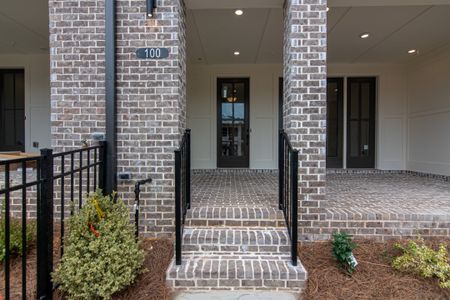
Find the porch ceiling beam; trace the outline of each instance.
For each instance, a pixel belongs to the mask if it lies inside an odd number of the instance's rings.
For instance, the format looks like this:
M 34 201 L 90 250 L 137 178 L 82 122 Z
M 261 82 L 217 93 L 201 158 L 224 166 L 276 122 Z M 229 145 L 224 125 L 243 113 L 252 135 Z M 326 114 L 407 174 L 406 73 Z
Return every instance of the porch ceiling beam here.
M 438 5 L 450 5 L 450 0 L 363 0 L 365 1 L 357 0 L 328 0 L 328 7 L 360 7 L 383 6 L 416 6 Z
M 221 0 L 185 0 L 186 6 L 189 9 L 235 9 L 239 8 L 243 9 L 248 8 L 282 8 L 284 0 L 225 0 L 227 1 Z

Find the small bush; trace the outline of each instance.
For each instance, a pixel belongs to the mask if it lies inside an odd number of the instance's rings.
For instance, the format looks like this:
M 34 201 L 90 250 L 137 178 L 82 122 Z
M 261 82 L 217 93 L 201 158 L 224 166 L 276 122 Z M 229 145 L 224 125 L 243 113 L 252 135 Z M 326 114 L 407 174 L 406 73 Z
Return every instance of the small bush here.
M 404 246 L 398 243 L 394 246 L 403 252 L 403 255 L 395 258 L 392 263 L 393 268 L 397 270 L 419 274 L 421 276 L 426 278 L 435 277 L 439 279 L 439 285 L 443 288 L 450 288 L 450 273 L 449 256 L 445 244 L 440 244 L 439 249 L 436 251 L 425 245 L 422 238 L 418 238 L 417 242 L 410 240 Z
M 352 241 L 351 236 L 344 232 L 342 233 L 333 233 L 332 238 L 333 236 L 332 247 L 333 245 L 332 252 L 334 256 L 337 260 L 341 268 L 349 275 L 353 273 L 355 269 L 357 264 L 356 260 L 353 255 L 352 251 L 358 246 Z
M 13 255 L 21 255 L 23 247 L 22 244 L 22 223 L 20 219 L 12 218 L 10 220 L 10 253 Z M 6 238 L 5 225 L 5 220 L 2 218 L 0 221 L 0 263 L 5 259 L 6 251 L 6 247 L 5 242 Z M 28 246 L 35 240 L 36 232 L 36 227 L 35 222 L 28 222 L 26 228 L 26 245 Z
M 134 230 L 129 220 L 129 211 L 121 199 L 114 204 L 111 197 L 102 195 L 100 190 L 90 195 L 84 207 L 69 220 L 69 232 L 64 241 L 64 254 L 60 264 L 53 275 L 54 282 L 60 284 L 60 288 L 67 293 L 70 299 L 95 299 L 99 298 L 108 299 L 115 293 L 132 284 L 142 266 L 144 258 L 144 253 L 140 248 L 134 237 Z

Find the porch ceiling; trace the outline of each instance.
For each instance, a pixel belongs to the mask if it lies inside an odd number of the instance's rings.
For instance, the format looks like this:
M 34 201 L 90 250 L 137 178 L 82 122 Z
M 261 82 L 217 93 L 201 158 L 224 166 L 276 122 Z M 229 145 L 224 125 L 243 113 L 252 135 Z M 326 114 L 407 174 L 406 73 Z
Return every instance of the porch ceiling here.
M 187 18 L 188 54 L 191 63 L 222 64 L 247 63 L 281 63 L 282 59 L 282 41 L 283 37 L 282 22 L 282 8 L 246 8 L 243 16 L 236 16 L 233 9 L 214 9 L 188 10 Z M 233 55 L 234 51 L 239 51 L 241 55 L 237 56 Z
M 42 53 L 48 53 L 48 38 L 49 34 L 48 21 L 48 0 L 9 0 L 11 1 L 2 0 L 0 6 L 0 54 L 19 54 Z
M 400 5 L 395 6 L 332 6 L 328 14 L 328 63 L 407 63 L 416 59 L 421 56 L 446 45 L 450 42 L 450 5 Z M 202 64 L 277 63 L 282 63 L 282 42 L 283 28 L 281 7 L 264 7 L 256 8 L 252 6 L 245 8 L 243 16 L 236 16 L 233 9 L 228 7 L 221 9 L 210 8 L 206 9 L 198 9 L 198 4 L 190 6 L 197 9 L 188 9 L 187 35 L 188 39 L 188 55 L 190 63 Z M 370 32 L 370 37 L 364 40 L 359 37 L 363 32 Z M 406 52 L 411 49 L 418 49 L 419 55 L 410 55 Z M 240 51 L 240 56 L 234 56 L 233 51 Z

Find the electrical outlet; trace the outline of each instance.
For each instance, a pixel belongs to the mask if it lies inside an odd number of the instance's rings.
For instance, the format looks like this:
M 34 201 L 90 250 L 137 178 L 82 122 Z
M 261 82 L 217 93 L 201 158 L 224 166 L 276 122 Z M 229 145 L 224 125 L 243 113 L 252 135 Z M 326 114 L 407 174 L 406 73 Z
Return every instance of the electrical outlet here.
M 105 133 L 101 132 L 96 132 L 92 133 L 92 139 L 96 141 L 104 141 L 105 139 Z
M 124 173 L 119 173 L 118 175 L 118 179 L 121 180 L 131 180 L 131 173 L 127 172 L 122 172 Z
M 39 148 L 39 142 L 34 141 L 32 144 L 34 148 Z

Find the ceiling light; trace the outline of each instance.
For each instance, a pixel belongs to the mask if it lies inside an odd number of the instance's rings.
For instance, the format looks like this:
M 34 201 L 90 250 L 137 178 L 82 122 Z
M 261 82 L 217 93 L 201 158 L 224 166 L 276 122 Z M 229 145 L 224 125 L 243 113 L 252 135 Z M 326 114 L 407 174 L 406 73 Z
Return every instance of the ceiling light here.
M 360 35 L 360 38 L 365 39 L 369 37 L 371 35 L 368 33 L 364 33 Z
M 239 16 L 243 15 L 244 12 L 242 11 L 244 10 L 238 9 L 236 11 L 235 9 L 235 14 Z
M 330 9 L 327 5 L 326 11 L 328 12 Z
M 415 49 L 410 49 L 412 50 L 408 50 L 408 54 L 416 54 L 417 52 L 417 50 Z
M 240 52 L 239 51 L 235 51 L 233 54 L 236 56 L 240 55 Z

